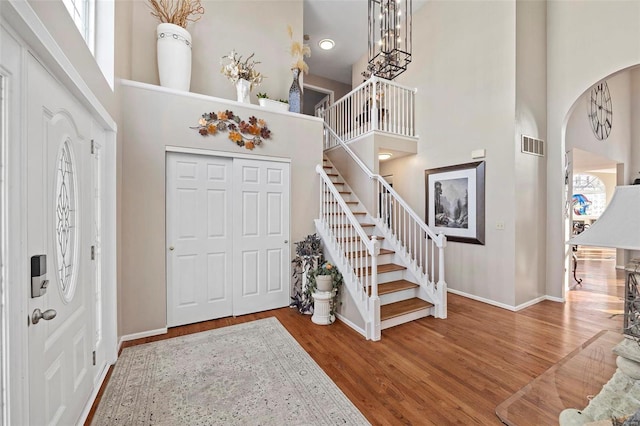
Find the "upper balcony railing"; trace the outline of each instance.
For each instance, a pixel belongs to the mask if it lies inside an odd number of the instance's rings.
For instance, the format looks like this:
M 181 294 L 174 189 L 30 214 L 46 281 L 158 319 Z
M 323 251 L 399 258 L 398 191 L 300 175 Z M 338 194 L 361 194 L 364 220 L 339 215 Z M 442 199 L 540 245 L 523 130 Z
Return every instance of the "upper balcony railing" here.
M 372 131 L 379 131 L 391 133 L 402 136 L 415 137 L 415 97 L 416 89 L 406 87 L 391 81 L 372 76 L 371 78 L 331 105 L 318 111 L 319 116 L 323 116 L 325 121 L 337 134 L 345 142 L 363 135 Z

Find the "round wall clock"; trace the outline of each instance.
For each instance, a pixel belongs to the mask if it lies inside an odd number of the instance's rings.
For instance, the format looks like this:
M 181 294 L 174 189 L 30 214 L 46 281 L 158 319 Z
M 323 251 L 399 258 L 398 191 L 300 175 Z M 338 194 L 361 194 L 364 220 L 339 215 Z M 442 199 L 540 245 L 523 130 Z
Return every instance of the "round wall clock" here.
M 595 135 L 598 140 L 605 140 L 609 136 L 612 126 L 612 105 L 610 93 L 608 88 L 607 81 L 597 84 L 591 91 L 590 102 L 589 117 L 592 129 Z

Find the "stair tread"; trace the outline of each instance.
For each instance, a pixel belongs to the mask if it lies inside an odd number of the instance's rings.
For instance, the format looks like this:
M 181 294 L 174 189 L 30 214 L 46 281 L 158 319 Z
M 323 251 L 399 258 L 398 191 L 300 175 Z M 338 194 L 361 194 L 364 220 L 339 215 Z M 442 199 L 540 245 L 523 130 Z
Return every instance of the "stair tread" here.
M 364 228 L 370 227 L 374 227 L 377 225 L 370 223 L 360 223 L 360 226 Z M 331 226 L 334 227 L 348 227 L 352 226 L 350 224 L 346 224 L 336 225 L 335 224 Z
M 390 263 L 388 264 L 384 264 L 378 265 L 377 270 L 378 274 L 382 273 L 399 271 L 407 269 L 406 267 L 401 265 Z M 368 267 L 365 274 L 370 275 L 371 273 L 371 267 Z
M 360 239 L 360 237 L 345 237 L 341 238 L 338 238 L 339 241 L 359 241 Z M 377 236 L 377 240 L 380 241 L 384 239 L 384 237 L 382 236 Z
M 357 201 L 345 201 L 346 204 L 359 204 L 359 202 Z M 337 201 L 333 200 L 335 201 L 329 201 L 329 203 L 336 204 L 339 202 Z
M 368 254 L 368 252 L 364 250 L 359 250 L 355 251 L 352 251 L 347 254 L 353 254 L 357 256 L 362 256 L 366 254 Z M 395 251 L 387 249 L 381 248 L 380 251 L 379 255 L 391 254 L 395 253 Z
M 340 176 L 336 173 L 327 173 L 327 176 L 333 177 L 337 177 Z
M 351 213 L 355 215 L 365 215 L 368 213 L 364 211 L 352 211 Z M 327 214 L 331 215 L 339 215 L 344 214 L 341 212 L 332 212 Z
M 419 286 L 412 282 L 405 280 L 390 281 L 392 282 L 380 283 L 378 285 L 378 294 L 381 295 L 395 292 L 410 289 L 416 288 Z
M 380 311 L 380 319 L 382 321 L 431 307 L 434 305 L 419 298 L 412 298 L 410 299 L 404 300 L 381 306 Z

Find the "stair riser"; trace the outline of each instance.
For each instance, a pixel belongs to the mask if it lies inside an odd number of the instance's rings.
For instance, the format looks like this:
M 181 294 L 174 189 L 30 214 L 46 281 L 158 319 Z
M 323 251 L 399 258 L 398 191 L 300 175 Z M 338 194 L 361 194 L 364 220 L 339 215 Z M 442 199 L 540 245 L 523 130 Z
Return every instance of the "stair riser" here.
M 380 295 L 380 304 L 383 305 L 389 304 L 401 301 L 410 299 L 418 296 L 419 290 L 418 288 L 413 288 Z
M 381 273 L 378 274 L 378 284 L 404 279 L 404 271 L 400 270 L 402 271 L 396 271 Z
M 433 315 L 433 307 L 427 308 L 407 314 L 395 317 L 382 321 L 381 322 L 381 328 L 382 330 L 386 329 L 409 322 L 422 318 Z
M 394 254 L 386 254 L 382 255 L 379 255 L 378 258 L 378 264 L 383 264 L 392 263 L 393 255 Z M 363 258 L 365 256 L 360 256 L 360 258 Z M 370 259 L 369 262 L 369 266 L 371 262 L 371 260 Z

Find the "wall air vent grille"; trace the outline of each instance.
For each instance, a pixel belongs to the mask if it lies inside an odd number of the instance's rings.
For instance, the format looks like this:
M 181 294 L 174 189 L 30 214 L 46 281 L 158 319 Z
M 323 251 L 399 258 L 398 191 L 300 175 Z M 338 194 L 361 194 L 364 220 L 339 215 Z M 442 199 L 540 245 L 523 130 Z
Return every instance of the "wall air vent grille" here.
M 521 152 L 528 154 L 544 157 L 545 155 L 545 150 L 544 141 L 542 140 L 523 135 L 522 134 L 521 141 Z

